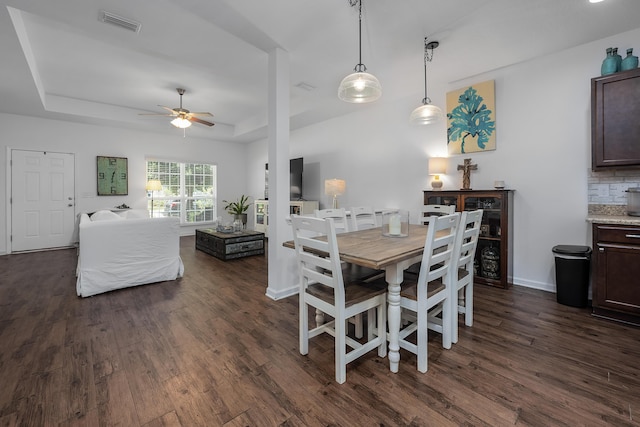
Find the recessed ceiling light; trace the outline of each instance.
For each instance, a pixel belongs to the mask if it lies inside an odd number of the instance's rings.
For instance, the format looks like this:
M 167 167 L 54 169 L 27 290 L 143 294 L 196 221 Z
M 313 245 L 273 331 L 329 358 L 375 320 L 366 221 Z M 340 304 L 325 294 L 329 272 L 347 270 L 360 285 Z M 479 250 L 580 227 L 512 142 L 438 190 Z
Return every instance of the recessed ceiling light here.
M 605 0 L 589 0 L 590 3 L 598 3 L 603 1 Z

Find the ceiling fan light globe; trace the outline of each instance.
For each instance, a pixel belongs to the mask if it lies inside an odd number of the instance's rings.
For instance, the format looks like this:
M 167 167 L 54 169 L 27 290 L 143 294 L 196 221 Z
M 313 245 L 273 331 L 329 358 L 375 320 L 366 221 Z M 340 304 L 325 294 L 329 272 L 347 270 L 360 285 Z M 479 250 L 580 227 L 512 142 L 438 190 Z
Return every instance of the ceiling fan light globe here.
M 440 121 L 444 116 L 443 111 L 438 107 L 434 105 L 430 104 L 424 104 L 414 109 L 410 116 L 410 123 L 414 124 L 423 125 L 431 124 Z
M 363 103 L 372 102 L 380 98 L 382 91 L 381 85 L 376 77 L 369 73 L 363 72 L 355 72 L 345 77 L 340 84 L 338 91 L 338 98 L 346 102 L 357 103 Z
M 184 118 L 180 117 L 177 117 L 170 122 L 173 126 L 183 129 L 190 127 L 192 123 L 188 120 Z

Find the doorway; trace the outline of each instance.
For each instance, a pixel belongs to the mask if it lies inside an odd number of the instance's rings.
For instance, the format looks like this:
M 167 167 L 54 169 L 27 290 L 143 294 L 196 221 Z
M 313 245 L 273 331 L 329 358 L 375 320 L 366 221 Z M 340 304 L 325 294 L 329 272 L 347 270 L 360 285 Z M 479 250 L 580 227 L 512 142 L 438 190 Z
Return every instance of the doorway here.
M 11 150 L 11 191 L 10 195 L 11 211 L 11 229 L 10 252 L 48 249 L 73 246 L 75 219 L 74 154 L 38 151 L 18 150 Z

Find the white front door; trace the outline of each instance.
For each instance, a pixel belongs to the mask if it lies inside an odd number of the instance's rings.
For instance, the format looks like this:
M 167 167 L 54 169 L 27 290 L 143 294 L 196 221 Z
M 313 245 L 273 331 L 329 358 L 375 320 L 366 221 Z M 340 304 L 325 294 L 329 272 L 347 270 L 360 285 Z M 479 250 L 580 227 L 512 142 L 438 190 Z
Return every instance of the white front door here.
M 23 251 L 72 246 L 75 223 L 74 154 L 35 151 L 11 150 L 11 251 Z

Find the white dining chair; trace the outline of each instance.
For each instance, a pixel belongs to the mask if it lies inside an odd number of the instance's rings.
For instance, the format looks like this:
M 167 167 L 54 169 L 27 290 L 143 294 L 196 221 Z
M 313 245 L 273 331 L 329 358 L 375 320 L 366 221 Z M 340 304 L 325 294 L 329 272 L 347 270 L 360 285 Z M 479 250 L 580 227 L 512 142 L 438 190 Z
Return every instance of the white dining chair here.
M 369 206 L 360 206 L 358 207 L 352 207 L 349 209 L 351 221 L 351 231 L 355 231 L 363 229 L 378 227 L 376 216 L 373 208 Z
M 428 218 L 434 215 L 439 216 L 447 215 L 455 213 L 456 205 L 438 205 L 432 204 L 430 205 L 424 205 L 422 208 L 422 212 L 421 223 L 426 224 L 428 220 Z
M 339 208 L 335 209 L 329 209 L 315 210 L 315 216 L 319 218 L 333 218 L 336 231 L 338 233 L 351 231 L 349 227 L 349 223 L 347 219 L 346 210 L 343 208 Z M 385 274 L 383 271 L 375 270 L 343 262 L 343 275 L 347 275 L 349 280 L 366 279 Z M 362 339 L 364 326 L 362 316 L 357 316 L 349 321 L 354 324 L 356 337 Z
M 310 338 L 326 333 L 334 337 L 335 353 L 335 378 L 340 385 L 346 381 L 346 365 L 361 356 L 376 348 L 380 357 L 386 357 L 386 293 L 387 285 L 383 277 L 367 281 L 346 282 L 343 276 L 336 238 L 334 220 L 291 215 L 295 249 L 300 274 L 299 303 L 299 336 L 300 354 L 308 355 Z M 347 319 L 367 312 L 367 338 L 363 343 L 348 336 Z M 332 316 L 333 320 L 313 327 L 309 327 L 310 307 Z M 326 237 L 326 239 L 309 238 L 309 232 L 314 232 Z
M 347 232 L 350 231 L 348 222 L 346 212 L 344 208 L 338 208 L 334 209 L 322 209 L 314 211 L 316 218 L 330 218 L 334 219 L 335 228 L 337 233 Z
M 419 274 L 416 281 L 414 275 L 406 275 L 401 290 L 400 306 L 403 312 L 408 312 L 409 316 L 403 316 L 405 323 L 401 328 L 399 335 L 399 346 L 417 355 L 417 369 L 421 372 L 426 372 L 428 368 L 428 329 L 433 330 L 442 334 L 442 346 L 447 349 L 451 348 L 451 338 L 452 316 L 454 308 L 451 295 L 454 284 L 451 275 L 450 265 L 453 260 L 454 244 L 460 218 L 460 212 L 440 217 L 430 217 Z M 415 343 L 408 339 L 415 332 Z M 435 316 L 434 309 L 441 317 Z
M 464 314 L 465 325 L 471 327 L 473 324 L 473 287 L 474 272 L 473 268 L 482 218 L 483 209 L 472 211 L 465 211 L 461 214 L 460 224 L 455 242 L 453 255 L 454 259 L 451 265 L 451 272 L 455 286 L 451 287 L 455 308 L 452 318 L 452 343 L 458 342 L 458 325 L 459 321 L 458 314 L 460 313 Z

